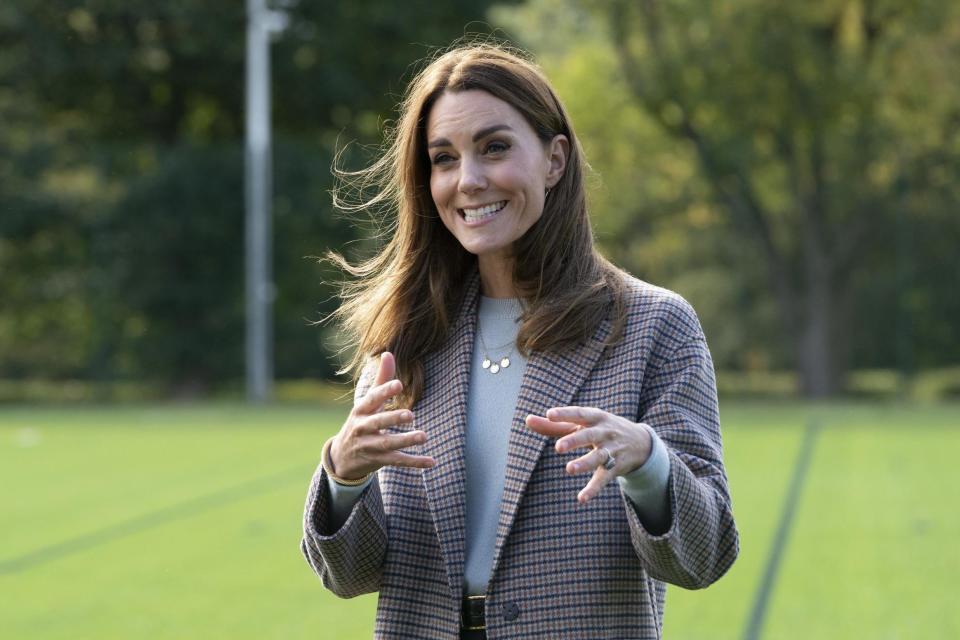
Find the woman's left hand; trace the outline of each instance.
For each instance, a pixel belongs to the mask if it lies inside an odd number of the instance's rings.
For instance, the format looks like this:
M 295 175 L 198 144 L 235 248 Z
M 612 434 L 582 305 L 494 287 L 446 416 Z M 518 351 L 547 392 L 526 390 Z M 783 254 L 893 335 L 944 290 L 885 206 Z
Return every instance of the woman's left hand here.
M 563 453 L 584 448 L 592 448 L 584 455 L 566 464 L 566 473 L 573 475 L 592 473 L 591 479 L 576 497 L 582 505 L 596 496 L 604 486 L 617 476 L 626 474 L 640 467 L 650 456 L 652 441 L 647 425 L 638 424 L 596 408 L 584 407 L 560 407 L 547 410 L 546 417 L 530 415 L 526 419 L 526 425 L 537 433 L 558 439 L 555 444 L 556 452 Z M 615 463 L 609 470 L 604 466 L 611 457 Z

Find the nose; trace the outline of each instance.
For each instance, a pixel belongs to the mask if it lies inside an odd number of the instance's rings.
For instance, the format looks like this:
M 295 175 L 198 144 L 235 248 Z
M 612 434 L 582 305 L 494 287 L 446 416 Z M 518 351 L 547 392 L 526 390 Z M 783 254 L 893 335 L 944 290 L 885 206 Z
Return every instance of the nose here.
M 470 194 L 484 190 L 487 186 L 487 182 L 483 168 L 480 162 L 469 158 L 461 158 L 460 172 L 458 188 L 461 193 Z

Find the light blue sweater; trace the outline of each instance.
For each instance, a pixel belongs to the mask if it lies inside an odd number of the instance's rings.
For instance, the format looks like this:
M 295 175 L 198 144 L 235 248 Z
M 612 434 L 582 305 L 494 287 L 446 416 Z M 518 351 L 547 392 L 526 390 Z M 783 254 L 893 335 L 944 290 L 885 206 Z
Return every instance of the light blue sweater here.
M 481 297 L 478 311 L 478 336 L 474 344 L 467 404 L 467 420 L 465 433 L 466 527 L 465 593 L 471 595 L 485 594 L 491 568 L 505 475 L 510 426 L 527 360 L 514 347 L 521 308 L 518 300 Z M 669 500 L 667 491 L 670 461 L 663 441 L 649 428 L 653 441 L 651 455 L 639 469 L 617 479 L 623 491 L 634 505 L 640 519 L 651 531 L 665 531 L 670 521 Z M 331 525 L 336 529 L 344 523 L 368 483 L 356 487 L 340 485 L 332 480 L 328 481 L 332 511 Z M 511 364 L 494 375 L 481 366 L 486 356 L 495 363 L 506 355 Z M 583 475 L 584 485 L 590 476 Z

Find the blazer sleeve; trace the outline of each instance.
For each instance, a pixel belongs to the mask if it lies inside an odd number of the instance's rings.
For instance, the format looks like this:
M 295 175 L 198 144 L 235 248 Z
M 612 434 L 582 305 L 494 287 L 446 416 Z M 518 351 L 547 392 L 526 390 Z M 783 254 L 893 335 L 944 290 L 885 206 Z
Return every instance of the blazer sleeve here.
M 379 590 L 383 563 L 387 546 L 387 524 L 378 479 L 374 480 L 364 491 L 354 505 L 347 519 L 338 530 L 332 531 L 332 513 L 327 474 L 320 463 L 311 480 L 303 515 L 303 535 L 300 548 L 308 563 L 329 590 L 339 597 L 348 598 Z M 355 399 L 363 396 L 372 384 L 373 378 L 368 365 L 357 386 Z
M 683 299 L 668 326 L 683 328 L 663 330 L 669 347 L 659 361 L 649 364 L 641 394 L 640 420 L 653 428 L 667 446 L 670 463 L 668 490 L 670 521 L 668 530 L 662 535 L 653 535 L 645 529 L 628 498 L 624 497 L 633 546 L 649 574 L 654 578 L 689 589 L 704 588 L 716 581 L 728 570 L 738 555 L 739 544 L 723 462 L 717 394 L 712 359 L 698 320 L 692 308 Z
M 383 563 L 387 545 L 386 519 L 378 482 L 374 480 L 363 493 L 353 508 L 346 522 L 336 531 L 330 531 L 329 523 L 331 513 L 327 475 L 321 465 L 313 476 L 305 506 L 301 550 L 308 563 L 327 588 L 339 597 L 348 598 L 379 590 Z

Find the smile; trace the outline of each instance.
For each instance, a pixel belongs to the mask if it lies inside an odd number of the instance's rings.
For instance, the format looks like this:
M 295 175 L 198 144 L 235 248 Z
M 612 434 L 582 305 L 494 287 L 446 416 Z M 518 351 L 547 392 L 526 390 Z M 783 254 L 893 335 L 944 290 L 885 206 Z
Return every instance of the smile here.
M 468 208 L 458 209 L 461 214 L 468 223 L 475 223 L 492 217 L 504 209 L 508 202 L 507 200 L 496 202 L 473 209 Z

